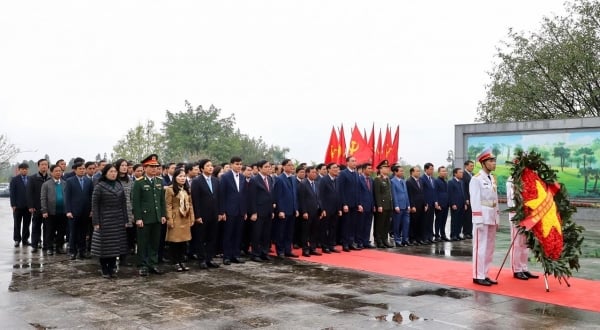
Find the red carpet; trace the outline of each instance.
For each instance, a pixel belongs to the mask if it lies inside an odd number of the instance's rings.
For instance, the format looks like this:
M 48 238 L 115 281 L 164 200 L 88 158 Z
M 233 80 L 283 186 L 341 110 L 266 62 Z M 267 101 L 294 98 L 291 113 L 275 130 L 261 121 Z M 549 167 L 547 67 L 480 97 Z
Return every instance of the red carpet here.
M 300 257 L 304 261 L 392 276 L 440 284 L 455 287 L 497 294 L 597 312 L 600 312 L 600 281 L 572 278 L 568 280 L 572 287 L 567 287 L 564 281 L 560 284 L 553 276 L 549 277 L 550 292 L 546 292 L 543 277 L 526 281 L 514 279 L 510 268 L 504 268 L 498 279 L 499 284 L 488 287 L 472 284 L 472 268 L 471 263 L 408 255 L 372 250 L 363 250 L 347 253 L 325 254 L 308 258 Z M 494 279 L 498 271 L 498 267 L 492 267 L 489 276 Z

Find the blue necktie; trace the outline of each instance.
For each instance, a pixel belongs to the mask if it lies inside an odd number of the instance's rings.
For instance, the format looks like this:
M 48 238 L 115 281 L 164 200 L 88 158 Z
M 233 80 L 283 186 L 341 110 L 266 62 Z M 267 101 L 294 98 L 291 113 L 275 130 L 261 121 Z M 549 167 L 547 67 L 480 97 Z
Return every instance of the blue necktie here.
M 84 181 L 82 176 L 79 180 L 80 181 L 80 185 L 82 190 L 84 189 Z
M 207 178 L 207 182 L 209 189 L 211 193 L 213 192 L 211 179 L 209 178 Z
M 27 186 L 27 176 L 22 176 L 22 179 L 25 186 Z

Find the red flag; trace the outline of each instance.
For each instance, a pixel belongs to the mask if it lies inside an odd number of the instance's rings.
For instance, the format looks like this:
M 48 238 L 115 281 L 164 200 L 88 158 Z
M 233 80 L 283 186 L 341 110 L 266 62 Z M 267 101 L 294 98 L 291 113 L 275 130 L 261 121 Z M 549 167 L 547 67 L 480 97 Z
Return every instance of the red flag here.
M 348 156 L 355 156 L 357 163 L 361 164 L 367 162 L 370 158 L 372 153 L 368 146 L 368 145 L 364 138 L 361 134 L 356 124 L 352 131 L 351 138 L 349 147 L 348 152 Z
M 338 151 L 339 143 L 335 128 L 336 127 L 332 127 L 332 129 L 328 146 L 326 151 L 325 158 L 325 164 L 338 161 Z
M 340 128 L 338 150 L 338 164 L 342 165 L 346 165 L 346 142 L 344 133 L 343 124 L 342 124 Z
M 380 130 L 377 145 L 377 146 L 374 153 L 373 165 L 374 167 L 378 165 L 382 159 L 382 141 L 381 128 Z
M 386 129 L 385 138 L 383 143 L 382 156 L 381 161 L 387 159 L 389 163 L 392 149 L 392 147 L 391 130 L 389 126 Z
M 367 129 L 363 129 L 363 139 L 365 142 L 368 141 L 366 130 Z
M 368 144 L 372 154 L 370 159 L 374 164 L 375 158 L 375 151 L 376 151 L 375 147 L 374 128 L 374 123 L 372 126 L 372 130 L 369 137 L 368 142 Z M 376 163 L 375 166 L 377 165 Z
M 399 144 L 399 125 L 398 125 L 395 132 L 394 136 L 390 158 L 389 160 L 390 164 L 394 164 L 398 162 Z

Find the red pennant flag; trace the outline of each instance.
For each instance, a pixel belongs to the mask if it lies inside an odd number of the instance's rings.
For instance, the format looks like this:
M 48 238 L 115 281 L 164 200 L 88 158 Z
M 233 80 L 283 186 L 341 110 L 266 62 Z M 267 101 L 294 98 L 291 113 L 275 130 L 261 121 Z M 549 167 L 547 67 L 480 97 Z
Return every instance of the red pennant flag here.
M 394 164 L 398 162 L 399 144 L 399 125 L 398 125 L 395 132 L 393 141 L 392 145 L 392 149 L 389 161 L 391 163 L 389 164 Z
M 361 134 L 356 124 L 352 131 L 351 138 L 349 147 L 348 152 L 348 156 L 353 156 L 356 158 L 358 165 L 369 161 L 372 153 L 367 143 L 364 138 Z
M 389 163 L 392 149 L 392 147 L 391 130 L 389 126 L 386 129 L 385 138 L 383 143 L 382 156 L 381 161 L 387 159 Z
M 375 147 L 374 128 L 374 123 L 372 126 L 372 130 L 369 137 L 368 142 L 368 144 L 372 154 L 371 157 L 370 161 L 374 163 L 375 159 L 375 153 L 376 149 Z M 374 164 L 375 166 L 378 164 Z
M 325 158 L 325 164 L 338 161 L 338 151 L 339 143 L 335 128 L 336 127 L 332 127 L 332 129 L 328 146 L 326 151 Z
M 378 165 L 382 159 L 382 141 L 381 128 L 379 134 L 379 135 L 377 143 L 377 146 L 375 150 L 374 155 L 373 165 L 374 167 Z
M 340 128 L 339 138 L 338 159 L 338 164 L 342 165 L 346 165 L 346 142 L 344 133 L 343 124 L 342 124 Z

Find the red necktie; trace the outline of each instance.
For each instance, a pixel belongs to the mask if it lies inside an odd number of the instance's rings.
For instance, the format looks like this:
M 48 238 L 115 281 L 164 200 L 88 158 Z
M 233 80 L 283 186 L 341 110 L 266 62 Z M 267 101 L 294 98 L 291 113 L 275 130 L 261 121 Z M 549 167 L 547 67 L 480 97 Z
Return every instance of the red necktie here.
M 265 175 L 264 180 L 264 181 L 267 191 L 270 191 L 267 177 Z

